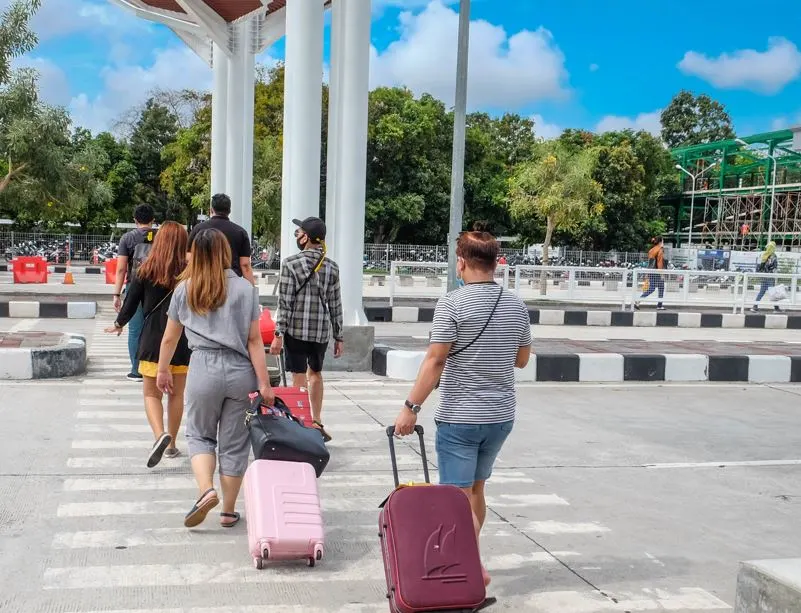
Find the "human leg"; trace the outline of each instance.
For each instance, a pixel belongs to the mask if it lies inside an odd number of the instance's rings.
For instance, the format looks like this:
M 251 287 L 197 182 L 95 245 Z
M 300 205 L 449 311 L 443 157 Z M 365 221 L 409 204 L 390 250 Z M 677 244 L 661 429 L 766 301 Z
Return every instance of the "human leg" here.
M 216 464 L 217 440 L 217 432 L 223 405 L 225 389 L 220 352 L 197 351 L 192 354 L 189 372 L 186 378 L 185 393 L 187 415 L 186 430 L 187 444 L 194 476 L 201 496 L 185 519 L 185 525 L 189 527 L 197 525 L 203 521 L 210 509 L 220 502 L 213 488 L 213 475 Z
M 223 513 L 231 519 L 236 516 L 235 508 L 243 477 L 247 468 L 250 450 L 249 433 L 243 417 L 250 406 L 249 391 L 257 387 L 257 380 L 251 364 L 236 357 L 224 354 L 225 370 L 225 391 L 227 395 L 223 403 L 219 424 L 219 465 L 220 481 L 223 494 Z M 224 514 L 223 524 L 232 524 L 236 521 L 227 521 Z
M 144 324 L 144 314 L 141 304 L 137 309 L 134 317 L 128 322 L 128 348 L 129 358 L 131 362 L 131 373 L 128 378 L 142 379 L 139 374 L 139 361 L 137 357 L 140 337 Z
M 168 431 L 172 439 L 171 443 L 167 451 L 168 456 L 175 457 L 175 453 L 176 447 L 177 438 L 182 420 L 184 408 L 184 395 L 187 375 L 183 374 L 173 374 L 173 392 L 168 399 Z
M 285 368 L 287 372 L 292 374 L 292 386 L 307 388 L 307 383 L 306 374 L 308 363 L 306 356 L 302 351 L 302 343 L 288 334 L 284 338 L 284 354 Z
M 149 454 L 147 462 L 147 467 L 152 468 L 159 464 L 167 447 L 172 443 L 172 439 L 171 435 L 165 432 L 164 428 L 162 394 L 158 389 L 156 385 L 156 379 L 149 376 L 143 376 L 143 389 L 145 409 L 147 418 L 155 439 L 154 444 Z

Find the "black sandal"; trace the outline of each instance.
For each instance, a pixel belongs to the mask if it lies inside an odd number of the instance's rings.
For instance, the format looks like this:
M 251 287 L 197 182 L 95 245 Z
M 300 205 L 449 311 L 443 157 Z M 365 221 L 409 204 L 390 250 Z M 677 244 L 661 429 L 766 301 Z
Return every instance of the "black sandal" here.
M 219 499 L 213 487 L 202 494 L 193 506 L 189 513 L 185 517 L 184 523 L 185 527 L 195 527 L 204 521 L 210 510 L 219 504 Z M 205 503 L 200 503 L 208 496 Z M 211 492 L 214 496 L 209 496 Z
M 225 512 L 221 512 L 220 515 L 221 518 L 229 518 L 235 520 L 227 523 L 221 521 L 220 523 L 222 527 L 226 528 L 230 528 L 235 526 L 239 521 L 241 517 L 238 512 L 230 513 Z
M 321 422 L 314 420 L 313 424 L 317 426 L 323 437 L 325 443 L 326 443 L 332 440 L 332 437 L 328 434 L 323 425 Z

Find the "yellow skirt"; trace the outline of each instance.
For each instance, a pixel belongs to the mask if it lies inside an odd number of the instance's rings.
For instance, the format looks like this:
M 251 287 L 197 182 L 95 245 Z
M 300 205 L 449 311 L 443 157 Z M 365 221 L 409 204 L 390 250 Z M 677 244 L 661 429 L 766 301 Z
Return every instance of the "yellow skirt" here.
M 157 378 L 158 364 L 156 363 L 145 361 L 140 361 L 139 366 L 139 374 L 146 377 Z M 183 375 L 188 373 L 188 366 L 184 366 L 170 365 L 170 372 L 174 375 Z

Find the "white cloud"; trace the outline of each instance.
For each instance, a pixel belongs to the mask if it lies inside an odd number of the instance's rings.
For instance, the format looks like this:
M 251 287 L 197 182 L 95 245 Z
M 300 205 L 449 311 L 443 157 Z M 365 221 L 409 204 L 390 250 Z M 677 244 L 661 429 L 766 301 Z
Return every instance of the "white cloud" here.
M 636 131 L 643 130 L 657 136 L 661 133 L 661 121 L 660 123 L 661 110 L 657 110 L 649 113 L 641 113 L 633 118 L 622 116 L 608 115 L 602 118 L 597 125 L 595 131 L 599 133 L 624 130 L 628 129 Z
M 168 48 L 156 52 L 153 63 L 149 66 L 127 65 L 103 68 L 101 75 L 104 90 L 93 99 L 83 93 L 72 99 L 70 109 L 75 124 L 90 129 L 94 132 L 110 129 L 114 123 L 125 111 L 147 99 L 149 93 L 155 88 L 179 90 L 185 88 L 200 90 L 210 90 L 212 82 L 212 74 L 210 68 L 200 58 L 187 48 Z
M 508 109 L 517 108 L 540 99 L 563 99 L 567 94 L 565 83 L 568 77 L 564 56 L 554 42 L 551 33 L 542 27 L 536 31 L 523 30 L 509 37 L 503 28 L 481 20 L 471 21 L 468 90 L 468 103 L 471 108 L 502 107 Z M 404 11 L 399 17 L 401 37 L 382 52 L 371 49 L 371 86 L 390 85 L 404 85 L 418 93 L 428 92 L 452 105 L 454 98 L 458 19 L 457 12 L 445 6 L 441 0 L 432 0 L 423 11 L 416 14 Z
M 686 74 L 697 76 L 717 87 L 725 89 L 744 89 L 766 94 L 775 94 L 801 74 L 801 54 L 795 44 L 782 37 L 771 37 L 768 42 L 768 49 L 762 52 L 751 49 L 738 50 L 730 54 L 724 53 L 714 59 L 693 51 L 688 51 L 678 65 L 679 69 Z
M 534 129 L 535 135 L 546 140 L 557 138 L 562 134 L 563 128 L 553 123 L 546 122 L 540 114 L 531 115 L 531 119 L 535 124 Z

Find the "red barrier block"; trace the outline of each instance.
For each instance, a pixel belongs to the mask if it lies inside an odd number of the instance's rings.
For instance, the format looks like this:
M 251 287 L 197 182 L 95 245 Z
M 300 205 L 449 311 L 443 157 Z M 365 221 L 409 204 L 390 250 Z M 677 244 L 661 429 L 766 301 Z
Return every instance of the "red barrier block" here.
M 19 257 L 12 260 L 13 274 L 13 282 L 16 284 L 46 284 L 48 279 L 48 264 L 46 260 L 40 257 Z
M 105 283 L 113 285 L 116 281 L 117 259 L 106 260 L 104 264 L 105 278 Z

